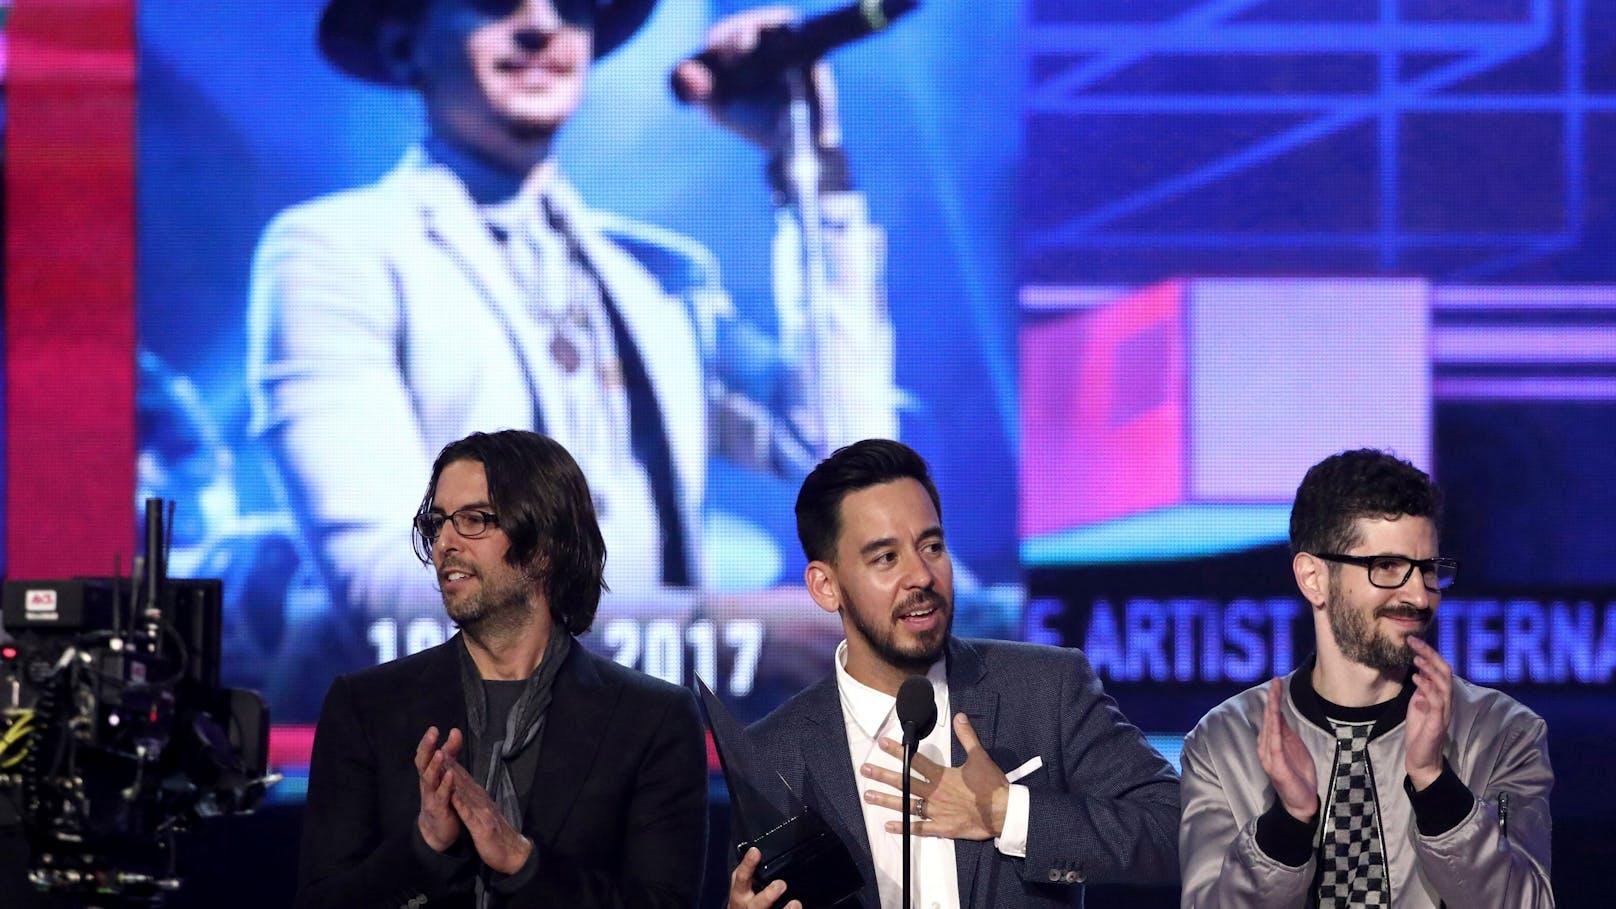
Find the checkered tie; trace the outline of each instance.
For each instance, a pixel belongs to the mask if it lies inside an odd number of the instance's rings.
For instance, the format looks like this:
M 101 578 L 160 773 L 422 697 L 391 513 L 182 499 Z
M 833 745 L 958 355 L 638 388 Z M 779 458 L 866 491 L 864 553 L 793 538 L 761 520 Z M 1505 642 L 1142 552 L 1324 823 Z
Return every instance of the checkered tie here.
M 1317 905 L 1323 909 L 1338 909 L 1342 907 L 1388 907 L 1390 902 L 1384 846 L 1381 837 L 1376 794 L 1368 761 L 1368 745 L 1373 723 L 1339 723 L 1331 720 L 1338 739 L 1330 805 L 1321 845 Z

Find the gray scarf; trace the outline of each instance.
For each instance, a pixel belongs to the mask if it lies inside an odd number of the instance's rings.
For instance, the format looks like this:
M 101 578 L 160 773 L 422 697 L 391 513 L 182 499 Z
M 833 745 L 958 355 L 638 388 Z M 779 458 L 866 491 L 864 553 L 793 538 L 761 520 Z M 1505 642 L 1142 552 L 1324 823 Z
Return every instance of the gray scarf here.
M 506 718 L 504 736 L 491 743 L 480 742 L 487 722 L 487 704 L 481 677 L 468 650 L 463 646 L 461 656 L 461 680 L 466 709 L 470 751 L 485 766 L 481 774 L 474 766 L 473 773 L 498 807 L 502 816 L 520 833 L 523 825 L 522 808 L 509 769 L 509 762 L 528 747 L 538 747 L 552 695 L 553 683 L 572 646 L 572 636 L 564 627 L 554 627 L 538 666 L 529 678 Z M 479 875 L 476 883 L 477 907 L 486 909 L 489 897 L 484 876 Z

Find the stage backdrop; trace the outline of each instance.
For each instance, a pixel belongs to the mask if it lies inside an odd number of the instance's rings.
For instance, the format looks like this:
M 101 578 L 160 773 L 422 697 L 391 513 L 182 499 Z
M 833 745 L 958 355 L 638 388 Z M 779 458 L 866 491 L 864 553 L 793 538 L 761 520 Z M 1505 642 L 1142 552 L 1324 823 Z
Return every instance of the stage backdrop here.
M 1295 666 L 1311 648 L 1311 619 L 1291 584 L 1284 536 L 1289 500 L 1307 464 L 1347 446 L 1389 447 L 1433 473 L 1449 495 L 1442 550 L 1463 563 L 1434 637 L 1462 676 L 1508 690 L 1548 718 L 1556 771 L 1556 886 L 1565 905 L 1595 898 L 1594 861 L 1611 853 L 1608 712 L 1616 655 L 1616 120 L 1616 17 L 1587 0 L 1030 0 L 1024 3 L 928 3 L 890 31 L 833 54 L 850 174 L 870 226 L 863 258 L 838 264 L 873 279 L 894 337 L 896 395 L 818 395 L 858 416 L 887 407 L 894 431 L 933 462 L 961 583 L 960 630 L 1083 647 L 1124 710 L 1172 760 L 1184 731 L 1222 698 Z M 274 443 L 262 394 L 278 363 L 268 350 L 273 226 L 288 209 L 383 181 L 424 133 L 414 99 L 337 74 L 313 44 L 319 2 L 145 3 L 130 18 L 139 61 L 105 21 L 39 16 L 24 45 L 33 70 L 7 125 L 7 566 L 15 575 L 41 571 L 40 516 L 75 523 L 37 477 L 105 477 L 84 492 L 135 489 L 110 535 L 127 535 L 142 496 L 176 499 L 175 573 L 226 578 L 228 680 L 266 690 L 276 711 L 275 762 L 291 776 L 277 798 L 295 801 L 313 716 L 332 674 L 431 645 L 452 630 L 417 599 L 389 606 L 350 582 L 321 515 L 357 515 L 395 529 L 367 557 L 408 566 L 408 523 L 426 474 L 387 475 L 402 442 L 388 431 L 330 453 L 312 484 Z M 559 141 L 560 172 L 672 294 L 693 301 L 652 334 L 695 346 L 719 382 L 664 408 L 679 415 L 710 413 L 728 388 L 761 398 L 790 348 L 792 267 L 759 150 L 671 100 L 666 73 L 737 3 L 664 0 L 637 36 L 593 70 L 585 102 Z M 603 606 L 588 645 L 674 681 L 699 672 L 748 719 L 827 670 L 838 628 L 803 595 L 791 513 L 801 460 L 736 457 L 734 445 L 709 444 L 699 467 L 699 587 L 619 589 Z M 374 350 L 341 346 L 354 322 L 311 325 L 332 363 L 362 372 Z M 38 139 L 32 125 L 73 116 L 104 155 Z M 476 348 L 437 366 L 428 392 L 475 382 Z M 310 272 L 340 298 L 364 263 L 349 257 Z M 377 415 L 334 394 L 320 418 L 351 430 Z M 96 177 L 101 218 L 51 202 Z M 670 428 L 716 443 L 735 427 L 720 420 Z M 66 358 L 103 370 L 96 382 L 41 370 Z M 117 186 L 136 191 L 133 216 L 118 218 Z M 426 568 L 389 589 L 430 589 Z M 366 492 L 344 495 L 334 478 L 359 477 Z

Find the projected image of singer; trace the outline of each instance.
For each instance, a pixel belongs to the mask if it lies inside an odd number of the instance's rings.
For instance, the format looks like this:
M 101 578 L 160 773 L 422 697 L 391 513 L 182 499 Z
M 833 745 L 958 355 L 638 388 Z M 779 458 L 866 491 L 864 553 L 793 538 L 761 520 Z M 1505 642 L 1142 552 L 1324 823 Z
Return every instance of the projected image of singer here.
M 509 430 L 457 440 L 439 454 L 415 524 L 419 551 L 442 583 L 442 606 L 462 631 L 444 644 L 396 661 L 336 678 L 325 700 L 313 744 L 298 880 L 298 908 L 380 906 L 692 907 L 699 892 L 705 841 L 707 783 L 704 738 L 691 693 L 595 656 L 575 641 L 594 621 L 606 554 L 586 482 L 573 458 L 555 441 L 532 432 Z
M 805 111 L 817 183 L 800 194 L 782 165 L 767 168 L 782 204 L 776 250 L 812 247 L 813 257 L 777 256 L 774 324 L 767 333 L 738 321 L 709 253 L 683 237 L 594 210 L 572 189 L 551 153 L 557 134 L 577 110 L 591 66 L 636 33 L 655 0 L 331 0 L 320 21 L 319 46 L 330 62 L 353 78 L 418 94 L 425 114 L 425 137 L 379 182 L 293 207 L 276 218 L 259 243 L 252 280 L 251 344 L 256 430 L 268 443 L 337 601 L 371 616 L 431 615 L 437 597 L 430 580 L 399 546 L 412 502 L 409 488 L 440 446 L 473 430 L 506 427 L 541 429 L 573 452 L 590 481 L 611 559 L 606 577 L 614 594 L 630 597 L 671 587 L 772 583 L 773 577 L 707 578 L 703 528 L 708 456 L 721 456 L 748 469 L 796 477 L 832 447 L 866 435 L 896 433 L 892 332 L 880 284 L 885 241 L 849 182 L 825 68 L 804 81 L 794 109 L 783 72 L 744 96 L 711 99 L 715 120 L 759 142 L 771 161 L 781 162 L 794 134 L 783 126 Z M 789 14 L 773 8 L 736 14 L 713 26 L 709 53 L 736 60 Z
M 902 906 L 901 810 L 913 815 L 912 905 L 946 908 L 1081 904 L 1085 881 L 1172 882 L 1177 876 L 1178 779 L 1105 693 L 1081 652 L 1021 643 L 953 638 L 953 570 L 942 524 L 941 504 L 924 459 L 902 443 L 868 439 L 841 449 L 810 472 L 795 504 L 799 534 L 807 558 L 806 585 L 818 607 L 840 615 L 845 636 L 830 676 L 795 696 L 748 730 L 767 772 L 776 772 L 849 844 L 867 884 L 858 899 L 866 908 Z M 900 688 L 912 674 L 929 679 L 939 720 L 919 744 L 910 805 L 901 801 Z M 789 878 L 752 892 L 760 854 L 753 848 L 732 871 L 729 909 L 763 909 L 792 894 Z

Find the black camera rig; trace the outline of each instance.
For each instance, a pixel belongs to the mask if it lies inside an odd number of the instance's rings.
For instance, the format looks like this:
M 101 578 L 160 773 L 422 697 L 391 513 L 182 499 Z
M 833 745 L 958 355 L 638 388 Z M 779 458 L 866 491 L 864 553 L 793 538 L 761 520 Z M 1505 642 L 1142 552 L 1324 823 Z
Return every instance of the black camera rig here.
M 269 711 L 258 693 L 219 685 L 222 590 L 218 579 L 168 579 L 165 575 L 162 501 L 147 500 L 146 555 L 130 577 L 5 582 L 0 614 L 8 639 L 0 646 L 0 824 L 8 810 L 22 826 L 29 851 L 28 877 L 33 886 L 59 902 L 80 905 L 152 905 L 178 886 L 173 836 L 203 817 L 251 813 L 278 776 L 267 772 Z

